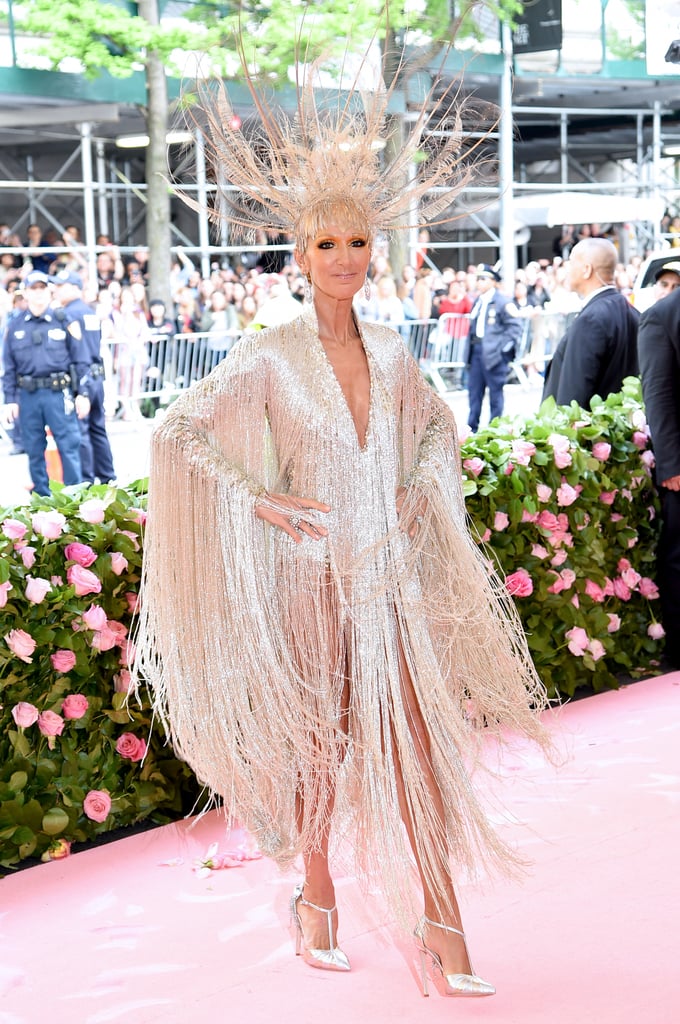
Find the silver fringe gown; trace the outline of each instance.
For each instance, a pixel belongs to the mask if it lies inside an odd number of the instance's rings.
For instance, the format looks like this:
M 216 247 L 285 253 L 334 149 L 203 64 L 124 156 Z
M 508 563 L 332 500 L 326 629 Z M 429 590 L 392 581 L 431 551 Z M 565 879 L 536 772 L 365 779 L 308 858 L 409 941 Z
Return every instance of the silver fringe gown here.
M 434 814 L 400 679 L 399 647 L 403 652 L 426 729 L 431 761 L 443 798 L 452 864 L 474 870 L 482 859 L 507 867 L 515 856 L 491 827 L 470 783 L 470 762 L 481 735 L 518 733 L 546 743 L 537 710 L 545 706 L 545 694 L 531 663 L 512 602 L 467 531 L 454 417 L 425 381 L 399 336 L 385 326 L 360 325 L 370 372 L 370 415 L 363 448 L 341 388 L 319 339 L 315 313 L 310 309 L 292 323 L 245 337 L 210 375 L 177 399 L 154 432 L 137 662 L 176 752 L 236 818 L 254 833 L 263 851 L 285 865 L 316 843 L 327 822 L 327 796 L 337 794 L 332 833 L 350 841 L 360 876 L 377 880 L 397 911 L 409 903 L 407 876 L 413 863 L 400 819 L 394 764 L 399 760 L 426 870 L 437 884 L 442 852 L 431 848 L 442 829 Z M 332 509 L 315 517 L 328 528 L 328 538 L 298 543 L 254 515 L 255 502 L 265 490 L 318 499 Z M 399 529 L 395 498 L 400 485 L 408 487 L 403 515 L 424 514 L 413 539 Z M 305 793 L 303 821 L 296 819 L 296 791 Z M 341 692 L 349 687 L 349 714 L 340 716 Z

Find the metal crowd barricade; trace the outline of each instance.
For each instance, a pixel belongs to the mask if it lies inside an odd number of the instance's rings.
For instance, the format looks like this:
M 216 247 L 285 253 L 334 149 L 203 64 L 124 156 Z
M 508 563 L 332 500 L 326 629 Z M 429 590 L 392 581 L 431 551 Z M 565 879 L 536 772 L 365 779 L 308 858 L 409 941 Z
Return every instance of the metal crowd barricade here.
M 230 333 L 220 332 L 197 332 L 193 333 L 180 333 L 159 338 L 147 343 L 146 350 L 146 365 L 142 368 L 138 388 L 130 395 L 121 395 L 115 371 L 115 360 L 116 338 L 108 339 L 109 357 L 105 360 L 107 364 L 107 403 L 109 407 L 118 405 L 123 414 L 140 416 L 142 403 L 149 401 L 155 408 L 169 404 L 172 399 L 211 372 L 240 338 L 241 332 Z
M 522 336 L 518 345 L 515 357 L 510 365 L 511 370 L 518 382 L 524 387 L 529 387 L 534 380 L 543 374 L 569 324 L 575 315 L 575 312 L 558 312 L 535 307 L 535 312 L 526 317 Z

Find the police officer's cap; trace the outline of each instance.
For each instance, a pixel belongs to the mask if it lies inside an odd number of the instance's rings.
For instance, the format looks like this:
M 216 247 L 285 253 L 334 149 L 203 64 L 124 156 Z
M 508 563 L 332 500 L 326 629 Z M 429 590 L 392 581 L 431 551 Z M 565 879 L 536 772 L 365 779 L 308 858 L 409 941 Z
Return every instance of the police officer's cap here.
M 70 284 L 78 288 L 82 288 L 82 277 L 76 272 L 65 269 L 63 269 L 50 279 L 56 285 Z
M 23 285 L 23 289 L 31 288 L 37 285 L 41 285 L 48 286 L 50 283 L 50 277 L 45 273 L 38 271 L 32 271 L 24 278 Z
M 491 279 L 497 282 L 501 282 L 501 276 L 494 268 L 487 264 L 482 263 L 477 266 L 476 271 L 476 278 L 484 278 Z

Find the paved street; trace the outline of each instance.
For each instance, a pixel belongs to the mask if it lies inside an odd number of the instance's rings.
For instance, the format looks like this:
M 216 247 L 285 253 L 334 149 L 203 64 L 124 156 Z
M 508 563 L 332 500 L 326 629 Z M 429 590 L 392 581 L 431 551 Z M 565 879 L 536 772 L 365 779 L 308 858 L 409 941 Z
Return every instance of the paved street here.
M 148 474 L 148 464 L 149 436 L 153 425 L 151 420 L 141 419 L 137 423 L 115 420 L 109 421 L 108 428 L 118 480 L 122 486 Z M 0 507 L 4 508 L 25 503 L 28 499 L 30 482 L 26 455 L 10 456 L 8 443 L 0 436 Z M 529 415 L 539 407 L 541 395 L 541 385 L 523 388 L 518 385 L 508 385 L 505 389 L 505 404 L 507 413 Z M 447 400 L 454 412 L 459 425 L 466 423 L 467 407 L 467 392 L 451 392 Z M 488 423 L 488 407 L 486 401 L 482 413 L 482 424 Z

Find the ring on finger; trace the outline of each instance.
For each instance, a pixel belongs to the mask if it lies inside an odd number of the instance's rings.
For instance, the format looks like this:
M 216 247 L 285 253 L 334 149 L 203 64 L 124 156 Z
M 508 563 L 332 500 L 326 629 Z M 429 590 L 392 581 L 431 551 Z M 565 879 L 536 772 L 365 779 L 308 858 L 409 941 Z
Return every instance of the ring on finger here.
M 423 520 L 423 516 L 421 515 L 416 515 L 415 517 L 415 521 L 417 525 L 418 525 L 422 524 Z
M 291 526 L 295 529 L 299 529 L 301 522 L 301 518 L 300 514 L 296 513 L 292 513 L 289 517 L 289 522 Z

